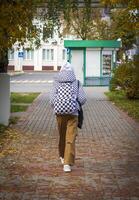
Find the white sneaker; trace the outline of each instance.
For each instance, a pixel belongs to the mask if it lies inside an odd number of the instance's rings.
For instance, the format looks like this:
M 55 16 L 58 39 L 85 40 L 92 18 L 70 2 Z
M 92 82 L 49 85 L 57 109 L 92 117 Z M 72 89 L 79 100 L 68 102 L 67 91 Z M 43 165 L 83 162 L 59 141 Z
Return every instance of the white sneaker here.
M 60 160 L 63 165 L 64 163 L 64 158 L 60 157 Z
M 71 168 L 70 165 L 64 165 L 63 169 L 65 173 L 66 172 L 71 172 Z

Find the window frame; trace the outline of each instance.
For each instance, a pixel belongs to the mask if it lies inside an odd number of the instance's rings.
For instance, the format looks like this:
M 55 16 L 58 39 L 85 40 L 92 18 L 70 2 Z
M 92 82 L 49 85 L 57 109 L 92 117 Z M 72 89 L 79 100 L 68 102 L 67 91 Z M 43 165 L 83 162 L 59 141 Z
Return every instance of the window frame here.
M 24 52 L 23 59 L 26 60 L 33 60 L 34 58 L 34 50 L 26 50 L 26 49 L 22 52 Z
M 44 48 L 46 49 L 42 49 L 42 60 L 53 61 L 54 61 L 54 49 L 52 48 L 47 49 L 49 48 Z

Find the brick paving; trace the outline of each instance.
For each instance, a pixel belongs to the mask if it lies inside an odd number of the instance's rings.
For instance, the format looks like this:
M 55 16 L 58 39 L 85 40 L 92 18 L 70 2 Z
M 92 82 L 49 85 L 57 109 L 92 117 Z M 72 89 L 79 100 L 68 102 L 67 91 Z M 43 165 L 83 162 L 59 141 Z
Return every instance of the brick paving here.
M 85 88 L 88 100 L 84 108 L 85 119 L 83 129 L 79 131 L 76 143 L 76 164 L 73 168 L 71 173 L 64 173 L 58 157 L 58 150 L 57 146 L 58 142 L 58 136 L 56 122 L 51 108 L 49 104 L 48 93 L 42 93 L 29 108 L 26 114 L 22 116 L 18 123 L 11 128 L 15 136 L 11 143 L 5 144 L 4 151 L 10 152 L 0 157 L 0 200 L 76 200 L 139 200 L 139 124 L 129 118 L 126 114 L 122 112 L 106 99 L 101 90 L 92 88 Z

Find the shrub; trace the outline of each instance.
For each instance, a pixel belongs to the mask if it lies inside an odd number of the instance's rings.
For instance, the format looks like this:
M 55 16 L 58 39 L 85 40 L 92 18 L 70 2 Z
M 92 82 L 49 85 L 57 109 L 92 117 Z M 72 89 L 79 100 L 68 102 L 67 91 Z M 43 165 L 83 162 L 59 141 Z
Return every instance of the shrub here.
M 115 91 L 116 90 L 118 86 L 117 75 L 117 70 L 118 72 L 117 68 L 114 68 L 112 72 L 113 75 L 111 79 L 110 78 L 110 83 L 109 87 L 110 91 Z
M 139 71 L 138 60 L 134 60 L 136 61 L 131 61 L 127 63 L 124 63 L 118 66 L 113 72 L 113 76 L 110 82 L 110 89 L 111 91 L 116 90 L 117 87 L 121 87 L 120 88 L 125 91 L 127 98 L 131 99 L 138 98 L 139 96 L 139 80 L 138 75 L 139 77 Z

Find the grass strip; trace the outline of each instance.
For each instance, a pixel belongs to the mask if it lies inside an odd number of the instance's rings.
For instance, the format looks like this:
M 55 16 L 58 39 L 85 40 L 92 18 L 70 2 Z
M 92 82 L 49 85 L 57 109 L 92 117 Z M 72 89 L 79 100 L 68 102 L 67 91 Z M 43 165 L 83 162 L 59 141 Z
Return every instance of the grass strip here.
M 27 110 L 28 106 L 29 105 L 11 105 L 11 113 L 16 112 L 25 112 Z
M 40 93 L 11 93 L 11 103 L 32 103 L 33 101 Z
M 16 112 L 25 112 L 30 104 L 31 104 L 40 93 L 11 93 L 11 113 Z
M 124 92 L 125 91 L 113 91 L 111 92 L 106 92 L 105 94 L 109 99 L 111 101 L 115 103 L 115 105 L 116 105 L 124 111 L 125 111 L 129 114 L 128 115 L 132 117 L 138 121 L 139 121 L 139 99 L 130 100 L 128 99 L 127 98 Z

